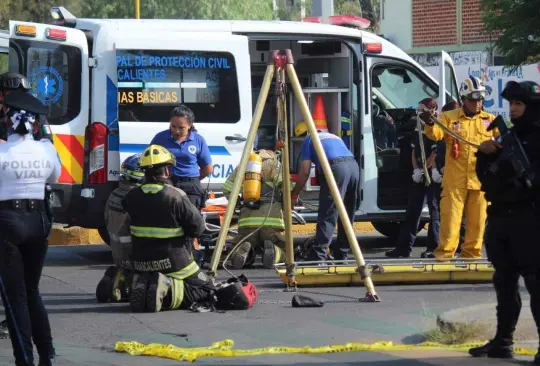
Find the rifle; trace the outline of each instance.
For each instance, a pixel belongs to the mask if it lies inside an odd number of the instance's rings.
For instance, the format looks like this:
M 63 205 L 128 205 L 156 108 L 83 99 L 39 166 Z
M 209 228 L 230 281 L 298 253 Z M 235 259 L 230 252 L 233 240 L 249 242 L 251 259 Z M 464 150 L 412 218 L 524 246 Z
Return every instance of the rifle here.
M 519 180 L 523 180 L 528 188 L 532 188 L 532 181 L 534 178 L 534 173 L 529 159 L 525 151 L 521 142 L 514 131 L 513 126 L 509 126 L 505 120 L 499 115 L 491 122 L 486 131 L 490 131 L 497 127 L 501 135 L 496 140 L 504 146 L 495 164 L 499 161 L 506 161 L 510 162 L 518 179 Z

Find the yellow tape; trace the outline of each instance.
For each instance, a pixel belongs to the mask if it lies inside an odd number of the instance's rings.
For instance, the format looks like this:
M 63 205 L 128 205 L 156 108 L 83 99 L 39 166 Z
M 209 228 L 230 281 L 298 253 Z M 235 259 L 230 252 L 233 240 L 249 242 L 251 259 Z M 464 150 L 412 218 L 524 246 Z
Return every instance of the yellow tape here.
M 431 342 L 426 342 L 416 345 L 411 345 L 395 344 L 390 341 L 380 341 L 372 344 L 350 343 L 339 345 L 332 345 L 317 347 L 312 347 L 308 346 L 300 347 L 273 346 L 248 350 L 234 349 L 234 340 L 222 340 L 224 341 L 215 342 L 208 347 L 182 348 L 171 345 L 158 344 L 154 343 L 146 345 L 135 341 L 118 342 L 114 345 L 117 352 L 123 352 L 133 355 L 137 355 L 152 356 L 171 359 L 179 361 L 187 361 L 192 362 L 199 358 L 210 357 L 238 357 L 292 353 L 314 354 L 369 351 L 394 351 L 417 350 L 435 350 L 466 351 L 471 348 L 485 344 L 487 342 L 474 342 L 456 345 L 447 345 Z M 537 349 L 515 348 L 514 352 L 519 355 L 536 355 Z

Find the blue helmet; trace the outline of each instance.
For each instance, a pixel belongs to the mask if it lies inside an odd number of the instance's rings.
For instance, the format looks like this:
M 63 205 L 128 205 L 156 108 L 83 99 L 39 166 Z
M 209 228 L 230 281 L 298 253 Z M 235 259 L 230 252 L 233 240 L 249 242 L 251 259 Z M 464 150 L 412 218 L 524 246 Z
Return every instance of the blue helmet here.
M 141 182 L 144 178 L 144 173 L 141 169 L 139 165 L 139 161 L 141 154 L 135 154 L 125 159 L 121 166 L 120 172 L 122 177 L 126 180 L 136 182 Z

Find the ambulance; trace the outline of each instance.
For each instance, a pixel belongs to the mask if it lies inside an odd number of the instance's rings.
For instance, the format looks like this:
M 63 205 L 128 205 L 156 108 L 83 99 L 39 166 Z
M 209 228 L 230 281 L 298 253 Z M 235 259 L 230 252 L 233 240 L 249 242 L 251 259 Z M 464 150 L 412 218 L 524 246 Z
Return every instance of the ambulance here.
M 439 98 L 440 105 L 450 98 L 459 99 L 453 64 L 448 54 L 441 52 L 441 86 L 432 76 L 401 49 L 381 37 L 366 31 L 370 21 L 354 16 L 334 16 L 327 18 L 306 18 L 303 22 L 263 21 L 128 19 L 78 19 L 62 6 L 51 10 L 53 24 L 9 21 L 9 45 L 0 49 L 9 53 L 9 68 L 28 77 L 38 98 L 49 107 L 49 119 L 54 135 L 54 143 L 62 162 L 62 175 L 52 189 L 56 223 L 98 229 L 105 238 L 103 211 L 110 192 L 117 187 L 121 162 L 130 155 L 142 152 L 156 134 L 168 128 L 169 115 L 174 106 L 183 103 L 195 111 L 195 127 L 208 143 L 213 163 L 213 173 L 202 182 L 204 187 L 219 194 L 223 183 L 240 161 L 271 50 L 291 48 L 295 61 L 295 68 L 310 108 L 322 102 L 328 130 L 343 137 L 359 163 L 361 170 L 361 205 L 356 214 L 356 221 L 371 221 L 380 232 L 386 235 L 395 235 L 405 214 L 408 187 L 412 173 L 410 148 L 399 141 L 411 133 L 411 120 L 418 102 L 427 97 Z M 258 131 L 257 148 L 271 148 L 275 145 L 276 124 L 276 98 L 272 86 Z M 290 86 L 287 97 L 290 125 L 291 175 L 299 169 L 302 138 L 293 137 L 294 126 L 303 120 Z M 305 203 L 317 204 L 318 178 L 314 171 L 308 186 L 300 196 Z M 306 222 L 316 222 L 317 213 L 313 206 L 300 211 Z

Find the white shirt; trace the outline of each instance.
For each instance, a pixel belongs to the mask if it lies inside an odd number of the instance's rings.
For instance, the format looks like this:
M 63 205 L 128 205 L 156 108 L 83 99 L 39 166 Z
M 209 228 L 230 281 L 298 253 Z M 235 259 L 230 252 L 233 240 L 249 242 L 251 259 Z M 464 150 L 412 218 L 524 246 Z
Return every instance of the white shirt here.
M 34 199 L 43 200 L 45 195 L 45 183 L 53 183 L 57 181 L 61 173 L 61 163 L 53 144 L 48 140 L 35 141 L 30 133 L 24 136 L 16 134 L 10 135 L 5 143 L 0 143 L 0 201 L 16 199 Z

